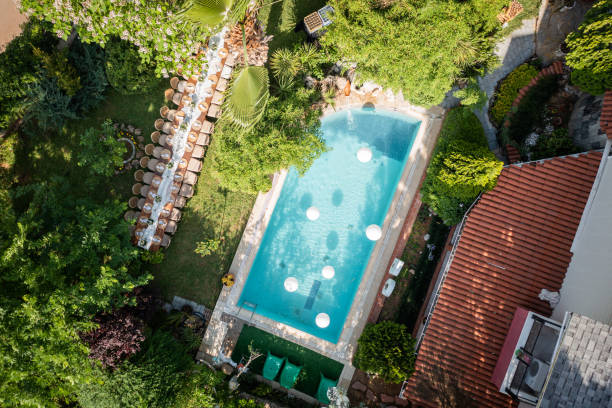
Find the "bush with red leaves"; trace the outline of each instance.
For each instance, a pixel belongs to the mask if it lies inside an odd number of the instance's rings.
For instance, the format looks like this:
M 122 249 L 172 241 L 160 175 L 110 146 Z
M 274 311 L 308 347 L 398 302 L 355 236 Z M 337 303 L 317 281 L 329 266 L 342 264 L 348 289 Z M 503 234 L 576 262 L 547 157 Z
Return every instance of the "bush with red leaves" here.
M 89 357 L 100 361 L 105 368 L 114 368 L 123 360 L 138 352 L 141 344 L 145 339 L 144 333 L 145 321 L 149 321 L 161 303 L 160 299 L 144 292 L 143 288 L 139 287 L 126 296 L 136 298 L 136 306 L 125 306 L 112 312 L 99 315 L 94 318 L 94 322 L 100 325 L 98 329 L 80 335 L 81 339 L 89 345 L 90 351 Z
M 123 308 L 110 313 L 95 317 L 94 321 L 99 324 L 99 328 L 90 332 L 81 334 L 81 339 L 89 345 L 90 349 L 89 357 L 100 361 L 104 367 L 110 368 L 114 368 L 123 360 L 139 351 L 141 342 L 145 340 L 143 332 L 144 326 L 144 322 L 133 314 L 130 310 Z

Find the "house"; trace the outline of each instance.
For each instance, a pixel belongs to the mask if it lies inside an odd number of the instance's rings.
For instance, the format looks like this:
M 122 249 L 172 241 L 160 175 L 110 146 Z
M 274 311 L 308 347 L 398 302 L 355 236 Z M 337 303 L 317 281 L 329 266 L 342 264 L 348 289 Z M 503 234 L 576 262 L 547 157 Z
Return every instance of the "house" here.
M 481 197 L 458 228 L 453 238 L 454 244 L 430 297 L 426 316 L 417 336 L 418 346 L 415 374 L 404 384 L 401 394 L 416 406 L 434 407 L 440 405 L 490 407 L 612 407 L 612 381 L 612 239 L 612 159 L 609 154 L 612 143 L 612 95 L 607 96 L 600 124 L 610 137 L 603 152 L 591 152 L 507 166 L 503 169 L 495 188 Z

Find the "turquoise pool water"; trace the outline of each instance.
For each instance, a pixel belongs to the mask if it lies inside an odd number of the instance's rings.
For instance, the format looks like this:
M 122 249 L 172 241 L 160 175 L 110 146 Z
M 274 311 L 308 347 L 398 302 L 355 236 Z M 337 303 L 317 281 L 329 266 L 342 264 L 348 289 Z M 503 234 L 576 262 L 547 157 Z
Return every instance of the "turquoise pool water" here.
M 365 232 L 368 225 L 375 224 L 382 225 L 421 122 L 399 113 L 367 109 L 357 109 L 332 114 L 322 119 L 322 134 L 330 151 L 323 154 L 301 178 L 293 168 L 289 171 L 238 303 L 240 306 L 333 343 L 337 342 L 375 243 L 367 238 Z M 362 147 L 370 148 L 373 154 L 371 161 L 362 164 L 355 153 Z M 319 313 L 326 313 L 331 318 L 327 328 L 318 327 L 314 320 Z M 295 277 L 299 286 L 295 292 L 286 291 L 284 283 L 288 277 Z M 319 209 L 320 217 L 313 222 L 306 217 L 306 210 L 313 206 Z M 322 270 L 328 264 L 335 269 L 335 276 L 329 280 L 322 276 Z

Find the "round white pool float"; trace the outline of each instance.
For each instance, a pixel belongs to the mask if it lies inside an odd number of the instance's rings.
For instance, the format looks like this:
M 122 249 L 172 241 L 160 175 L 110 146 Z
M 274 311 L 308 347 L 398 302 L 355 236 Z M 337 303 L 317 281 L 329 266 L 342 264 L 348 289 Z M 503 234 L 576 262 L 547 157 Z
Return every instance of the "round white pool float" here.
M 306 212 L 306 215 L 309 220 L 314 221 L 318 219 L 320 215 L 320 212 L 317 207 L 311 206 L 313 207 L 309 207 Z
M 321 328 L 325 328 L 329 326 L 330 322 L 330 318 L 328 314 L 324 313 L 318 313 L 316 317 L 316 325 Z
M 291 292 L 295 292 L 298 288 L 298 282 L 297 278 L 293 277 L 288 277 L 284 282 L 284 286 L 286 291 Z
M 357 157 L 360 162 L 365 163 L 369 162 L 372 158 L 372 150 L 366 147 L 363 147 L 359 149 L 357 153 Z
M 380 239 L 382 235 L 382 232 L 381 227 L 375 224 L 371 224 L 373 225 L 369 225 L 366 229 L 366 235 L 368 239 L 372 241 L 376 241 Z
M 335 270 L 332 266 L 328 265 L 327 265 L 323 267 L 322 272 L 322 276 L 327 279 L 331 279 L 333 278 L 335 274 Z

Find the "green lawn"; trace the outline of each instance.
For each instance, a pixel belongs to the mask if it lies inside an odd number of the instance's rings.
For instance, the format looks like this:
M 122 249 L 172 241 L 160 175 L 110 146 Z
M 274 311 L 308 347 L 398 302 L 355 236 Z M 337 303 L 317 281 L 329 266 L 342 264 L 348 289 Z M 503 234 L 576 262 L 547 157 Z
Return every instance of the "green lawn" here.
M 250 344 L 255 349 L 265 354 L 253 362 L 250 367 L 256 374 L 261 374 L 268 351 L 279 357 L 287 357 L 291 363 L 303 366 L 296 385 L 296 389 L 310 395 L 315 395 L 319 384 L 321 373 L 331 379 L 338 379 L 344 366 L 338 362 L 300 346 L 253 327 L 248 326 L 244 326 L 234 350 L 231 358 L 235 361 L 240 361 L 241 357 L 249 355 L 248 348 Z
M 148 267 L 154 276 L 152 287 L 160 292 L 165 299 L 170 300 L 176 295 L 195 301 L 212 309 L 222 288 L 221 277 L 229 268 L 254 202 L 255 196 L 249 194 L 229 192 L 220 189 L 216 180 L 210 175 L 211 157 L 214 152 L 214 141 L 206 157 L 197 185 L 196 194 L 188 202 L 183 212 L 183 218 L 161 264 Z M 222 239 L 219 250 L 203 258 L 195 253 L 196 243 L 209 239 Z

